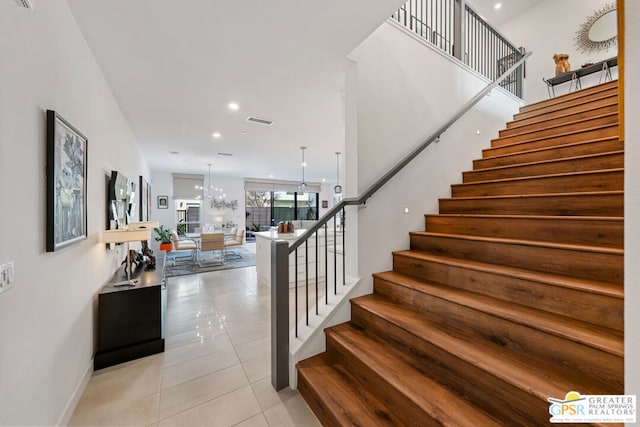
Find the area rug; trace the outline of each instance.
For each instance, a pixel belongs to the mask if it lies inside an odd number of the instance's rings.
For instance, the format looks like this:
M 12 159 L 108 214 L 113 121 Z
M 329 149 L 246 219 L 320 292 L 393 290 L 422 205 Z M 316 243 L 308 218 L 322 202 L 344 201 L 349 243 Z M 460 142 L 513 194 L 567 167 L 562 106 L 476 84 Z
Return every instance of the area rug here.
M 171 277 L 215 271 L 255 266 L 255 253 L 240 247 L 228 251 L 228 257 L 223 264 L 216 263 L 217 258 L 210 253 L 201 254 L 201 259 L 194 262 L 184 251 L 180 252 L 172 252 L 167 255 L 167 260 L 165 266 L 165 277 Z M 241 258 L 236 256 L 240 254 Z

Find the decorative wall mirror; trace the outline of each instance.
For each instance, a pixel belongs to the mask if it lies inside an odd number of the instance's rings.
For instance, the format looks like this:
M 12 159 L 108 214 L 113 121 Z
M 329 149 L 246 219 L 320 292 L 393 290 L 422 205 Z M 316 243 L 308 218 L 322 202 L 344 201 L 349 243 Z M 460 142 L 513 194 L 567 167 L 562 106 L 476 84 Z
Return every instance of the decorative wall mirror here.
M 613 2 L 594 12 L 580 27 L 576 34 L 575 43 L 577 48 L 584 53 L 595 53 L 603 50 L 607 50 L 617 44 L 617 22 L 616 3 Z

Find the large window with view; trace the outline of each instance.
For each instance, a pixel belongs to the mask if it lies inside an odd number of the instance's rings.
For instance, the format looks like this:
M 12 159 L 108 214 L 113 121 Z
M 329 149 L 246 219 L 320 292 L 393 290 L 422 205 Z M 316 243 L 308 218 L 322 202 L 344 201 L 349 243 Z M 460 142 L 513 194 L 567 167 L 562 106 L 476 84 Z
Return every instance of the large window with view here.
M 290 191 L 260 191 L 250 190 L 246 192 L 245 200 L 246 206 L 246 222 L 248 231 L 267 231 L 272 226 L 276 226 L 280 221 L 303 220 L 318 220 L 318 215 L 319 193 L 315 192 L 307 192 L 303 194 Z

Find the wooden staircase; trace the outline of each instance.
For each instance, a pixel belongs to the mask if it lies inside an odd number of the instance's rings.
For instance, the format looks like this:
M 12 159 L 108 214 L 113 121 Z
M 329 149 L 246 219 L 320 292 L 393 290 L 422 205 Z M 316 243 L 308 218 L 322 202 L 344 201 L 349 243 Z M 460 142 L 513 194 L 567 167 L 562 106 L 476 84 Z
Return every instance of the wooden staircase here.
M 374 274 L 374 294 L 352 299 L 352 321 L 326 329 L 327 352 L 298 363 L 298 389 L 325 426 L 549 426 L 549 397 L 562 398 L 571 390 L 586 394 L 623 394 L 623 143 L 618 139 L 617 90 L 616 81 L 523 107 L 469 171 L 463 173 L 463 184 L 452 185 L 452 198 L 440 199 L 440 215 L 425 215 L 425 231 L 410 233 L 410 250 L 393 253 L 393 271 Z

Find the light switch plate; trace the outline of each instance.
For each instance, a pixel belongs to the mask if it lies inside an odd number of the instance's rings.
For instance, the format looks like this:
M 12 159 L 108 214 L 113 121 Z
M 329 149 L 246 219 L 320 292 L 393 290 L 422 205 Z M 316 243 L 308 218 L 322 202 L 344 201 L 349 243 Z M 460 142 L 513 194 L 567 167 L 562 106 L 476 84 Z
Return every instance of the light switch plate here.
M 0 293 L 14 286 L 14 262 L 12 261 L 0 265 Z

